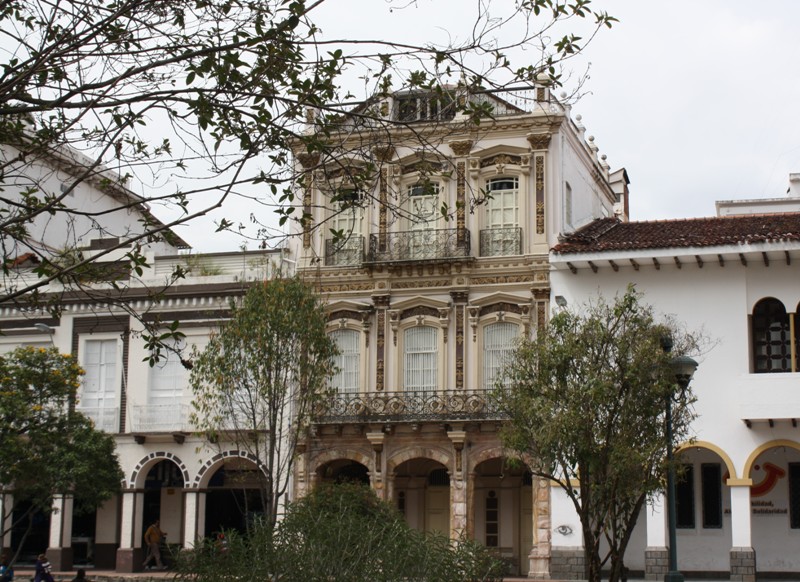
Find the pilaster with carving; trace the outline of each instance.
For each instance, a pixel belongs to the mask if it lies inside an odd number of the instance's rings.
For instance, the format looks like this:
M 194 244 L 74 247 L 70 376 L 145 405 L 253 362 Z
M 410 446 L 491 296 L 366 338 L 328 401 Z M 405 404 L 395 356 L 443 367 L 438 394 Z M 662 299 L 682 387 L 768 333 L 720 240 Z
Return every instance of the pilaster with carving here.
M 537 330 L 543 329 L 547 323 L 547 316 L 551 290 L 548 288 L 537 288 L 532 290 L 532 292 L 534 299 L 535 312 L 533 316 L 534 317 Z
M 464 291 L 454 291 L 450 293 L 454 304 L 455 318 L 455 334 L 456 338 L 455 355 L 455 385 L 456 389 L 463 389 L 465 376 L 464 366 L 465 342 L 465 309 L 468 298 L 468 292 Z
M 296 156 L 305 172 L 300 181 L 301 188 L 303 189 L 303 216 L 302 220 L 303 232 L 303 247 L 308 249 L 311 245 L 311 222 L 312 191 L 314 186 L 313 173 L 313 169 L 319 162 L 320 156 L 318 152 L 311 154 L 299 154 Z
M 389 304 L 389 295 L 373 296 L 373 303 L 376 309 L 376 319 L 377 323 L 376 336 L 376 391 L 383 391 L 385 387 L 385 346 L 386 324 L 386 315 Z

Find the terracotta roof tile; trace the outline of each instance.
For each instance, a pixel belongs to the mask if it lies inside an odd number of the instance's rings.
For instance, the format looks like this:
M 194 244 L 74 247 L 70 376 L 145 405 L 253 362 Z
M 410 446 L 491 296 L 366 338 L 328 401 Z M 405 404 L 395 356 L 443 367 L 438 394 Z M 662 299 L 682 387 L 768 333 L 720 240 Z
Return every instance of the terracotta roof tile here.
M 598 219 L 574 232 L 567 235 L 551 250 L 555 253 L 562 254 L 685 247 L 702 247 L 787 241 L 800 241 L 800 213 L 781 213 L 776 214 L 742 215 L 732 216 L 637 222 L 622 222 L 616 218 Z

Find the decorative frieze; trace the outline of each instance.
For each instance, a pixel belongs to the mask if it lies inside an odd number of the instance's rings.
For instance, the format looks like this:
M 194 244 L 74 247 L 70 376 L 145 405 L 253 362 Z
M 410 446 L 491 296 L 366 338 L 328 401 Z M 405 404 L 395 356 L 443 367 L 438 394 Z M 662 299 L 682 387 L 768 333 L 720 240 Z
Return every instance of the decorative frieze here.
M 460 248 L 464 246 L 467 237 L 465 221 L 466 197 L 466 177 L 465 175 L 466 165 L 464 161 L 457 162 L 457 200 L 456 204 L 457 222 L 457 244 Z
M 473 145 L 473 141 L 469 140 L 462 140 L 450 142 L 450 147 L 454 153 L 458 157 L 463 157 L 468 155 L 471 151 Z
M 544 186 L 545 180 L 544 159 L 544 155 L 537 155 L 535 158 L 535 214 L 536 234 L 544 234 L 545 230 L 544 214 L 545 206 L 545 199 Z

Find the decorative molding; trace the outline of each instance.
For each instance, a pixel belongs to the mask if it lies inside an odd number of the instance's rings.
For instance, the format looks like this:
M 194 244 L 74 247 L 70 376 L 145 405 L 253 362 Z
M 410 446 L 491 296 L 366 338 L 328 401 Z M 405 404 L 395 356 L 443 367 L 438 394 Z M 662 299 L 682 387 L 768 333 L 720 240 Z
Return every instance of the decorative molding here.
M 451 283 L 450 279 L 438 279 L 436 280 L 422 280 L 400 281 L 392 284 L 393 289 L 410 289 L 419 288 L 442 287 L 448 287 Z
M 474 142 L 471 140 L 461 140 L 457 141 L 449 142 L 449 146 L 457 157 L 463 157 L 469 155 L 473 146 Z
M 535 196 L 536 200 L 535 207 L 535 221 L 537 234 L 544 234 L 545 230 L 544 217 L 544 183 L 545 179 L 544 160 L 544 155 L 537 155 L 535 158 Z
M 508 312 L 520 315 L 523 313 L 522 308 L 518 305 L 505 302 L 499 302 L 493 304 L 484 306 L 480 309 L 479 316 L 480 317 L 494 313 L 503 313 Z
M 456 389 L 464 389 L 464 314 L 466 297 L 467 293 L 450 293 L 456 303 L 455 309 L 456 311 L 456 345 L 455 349 L 456 353 Z M 456 301 L 456 294 L 460 299 L 463 294 L 464 301 Z
M 320 155 L 317 151 L 316 153 L 300 153 L 296 155 L 296 159 L 299 161 L 303 168 L 307 170 L 314 167 L 318 165 L 320 159 Z
M 448 338 L 448 333 L 450 317 L 450 308 L 448 307 L 446 308 L 438 308 L 438 314 L 439 322 L 443 332 L 443 340 L 446 345 Z
M 350 310 L 340 310 L 329 313 L 327 317 L 327 321 L 330 322 L 338 320 L 345 320 L 349 319 L 351 320 L 362 321 L 362 314 L 356 311 Z
M 372 297 L 373 303 L 377 310 L 376 315 L 377 322 L 376 361 L 376 391 L 383 391 L 385 384 L 385 341 L 386 319 L 386 310 L 390 301 L 389 295 L 377 295 Z
M 395 154 L 395 150 L 394 146 L 389 145 L 385 146 L 373 146 L 372 152 L 376 159 L 380 162 L 385 163 L 391 161 Z
M 465 220 L 466 200 L 465 196 L 466 190 L 466 177 L 465 173 L 466 165 L 464 161 L 457 162 L 457 197 L 456 201 L 457 233 L 457 245 L 464 246 L 466 239 L 466 225 Z
M 380 169 L 379 186 L 379 198 L 380 202 L 379 209 L 379 224 L 378 245 L 380 251 L 385 251 L 386 247 L 386 243 L 388 216 L 388 168 L 384 167 Z
M 527 138 L 532 150 L 548 150 L 551 139 L 551 134 L 547 133 L 542 134 L 529 134 Z
M 499 276 L 475 277 L 471 278 L 471 283 L 474 285 L 487 285 L 492 284 L 515 283 L 533 282 L 535 278 L 531 275 L 497 275 Z
M 399 318 L 398 321 L 414 317 L 424 316 L 439 317 L 441 309 L 434 308 L 428 306 L 420 305 L 400 311 L 396 310 L 390 311 L 390 313 L 397 313 Z

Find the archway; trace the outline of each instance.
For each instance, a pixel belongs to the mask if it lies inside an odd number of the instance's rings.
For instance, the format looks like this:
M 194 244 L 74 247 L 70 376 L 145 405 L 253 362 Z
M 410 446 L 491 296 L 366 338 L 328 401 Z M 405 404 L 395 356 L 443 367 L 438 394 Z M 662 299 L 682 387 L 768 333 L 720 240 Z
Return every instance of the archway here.
M 404 516 L 410 526 L 420 531 L 433 532 L 448 536 L 450 535 L 450 481 L 448 470 L 442 463 L 426 458 L 413 458 L 400 463 L 393 471 L 394 489 L 393 503 Z
M 796 551 L 800 529 L 800 442 L 780 440 L 766 443 L 754 451 L 747 462 L 743 476 L 752 480 L 750 489 L 751 511 L 751 538 L 756 557 L 759 572 L 783 573 L 800 571 L 800 561 Z
M 346 482 L 361 483 L 368 486 L 370 485 L 369 471 L 367 467 L 361 463 L 348 459 L 336 459 L 328 462 L 318 467 L 317 474 L 319 482 L 338 483 Z
M 518 462 L 510 464 L 503 457 L 494 457 L 476 464 L 473 494 L 473 517 L 475 540 L 495 550 L 501 558 L 508 562 L 513 574 L 527 575 L 529 568 L 529 556 L 533 543 L 533 495 L 531 474 L 523 464 Z
M 160 521 L 161 529 L 168 534 L 168 542 L 175 544 L 182 543 L 183 517 L 183 507 L 184 469 L 171 459 L 163 459 L 153 463 L 147 472 L 143 484 L 144 494 L 142 510 L 143 526 L 143 531 L 156 520 Z
M 264 487 L 259 468 L 253 461 L 239 457 L 228 457 L 218 465 L 208 481 L 205 499 L 205 519 L 204 536 L 212 536 L 223 530 L 235 530 L 241 533 L 245 533 L 254 520 L 263 515 L 267 504 Z

